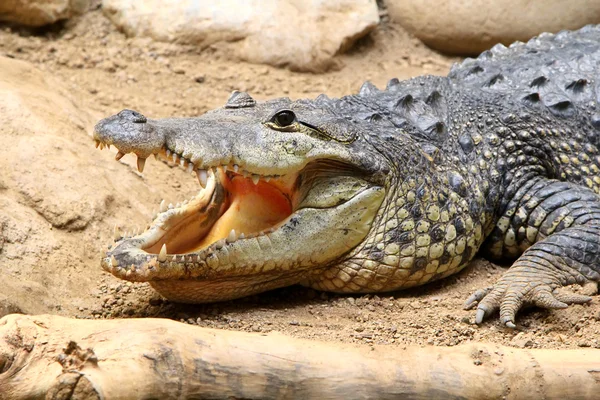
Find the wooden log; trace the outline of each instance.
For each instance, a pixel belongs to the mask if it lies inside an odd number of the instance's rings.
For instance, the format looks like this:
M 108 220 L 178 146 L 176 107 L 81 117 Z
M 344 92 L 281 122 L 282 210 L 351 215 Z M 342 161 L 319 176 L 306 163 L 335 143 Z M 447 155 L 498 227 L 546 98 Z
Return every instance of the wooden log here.
M 191 398 L 228 399 L 234 398 L 287 399 L 329 398 L 474 399 L 596 399 L 600 398 L 600 349 L 564 350 L 525 350 L 490 344 L 474 343 L 451 347 L 411 347 L 404 349 L 391 346 L 377 346 L 374 350 L 360 346 L 334 344 L 290 338 L 277 334 L 254 334 L 201 328 L 161 319 L 79 320 L 50 315 L 28 316 L 12 314 L 0 319 L 0 399 L 186 399 Z

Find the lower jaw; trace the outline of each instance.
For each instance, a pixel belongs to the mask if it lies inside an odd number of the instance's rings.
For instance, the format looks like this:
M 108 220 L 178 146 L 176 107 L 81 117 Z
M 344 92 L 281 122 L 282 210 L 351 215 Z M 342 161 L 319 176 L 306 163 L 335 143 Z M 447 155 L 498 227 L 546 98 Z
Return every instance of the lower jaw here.
M 193 304 L 210 303 L 232 300 L 299 283 L 303 278 L 297 274 L 291 274 L 293 275 L 283 276 L 278 279 L 267 281 L 263 281 L 243 280 L 238 277 L 231 279 L 193 280 L 162 280 L 150 281 L 149 284 L 159 293 L 164 297 L 173 302 Z

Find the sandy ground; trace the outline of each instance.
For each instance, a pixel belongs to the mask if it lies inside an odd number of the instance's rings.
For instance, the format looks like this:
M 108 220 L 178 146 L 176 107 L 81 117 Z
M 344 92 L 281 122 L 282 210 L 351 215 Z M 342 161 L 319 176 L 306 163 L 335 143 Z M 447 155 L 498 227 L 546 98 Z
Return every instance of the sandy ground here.
M 339 57 L 341 69 L 320 75 L 296 73 L 266 66 L 229 61 L 224 56 L 226 50 L 216 45 L 203 50 L 142 39 L 128 39 L 114 28 L 96 9 L 80 19 L 44 32 L 34 32 L 3 27 L 0 31 L 0 54 L 29 62 L 56 78 L 79 100 L 78 106 L 98 118 L 113 114 L 124 108 L 135 109 L 153 118 L 173 116 L 193 116 L 222 105 L 233 89 L 248 91 L 258 99 L 283 96 L 294 98 L 313 98 L 322 93 L 338 96 L 355 92 L 366 79 L 381 87 L 392 77 L 403 79 L 422 74 L 445 74 L 456 59 L 443 56 L 427 48 L 398 27 L 387 23 L 361 42 L 349 53 Z M 477 260 L 456 276 L 424 287 L 395 293 L 363 296 L 343 296 L 319 292 L 301 287 L 291 287 L 235 301 L 209 305 L 180 305 L 165 301 L 146 285 L 126 283 L 99 270 L 99 250 L 76 261 L 67 260 L 70 248 L 62 248 L 63 262 L 71 268 L 73 280 L 77 274 L 87 274 L 94 282 L 92 293 L 64 292 L 53 308 L 55 313 L 79 318 L 162 317 L 206 327 L 257 332 L 279 331 L 296 337 L 351 343 L 399 346 L 411 344 L 450 346 L 469 341 L 484 341 L 520 347 L 549 348 L 600 347 L 600 300 L 596 297 L 591 304 L 571 306 L 568 310 L 550 311 L 535 309 L 521 312 L 518 330 L 504 329 L 495 318 L 480 326 L 473 325 L 474 311 L 462 311 L 462 303 L 474 290 L 491 285 L 505 269 L 483 260 Z M 158 206 L 161 197 L 174 202 L 190 197 L 197 189 L 197 182 L 180 171 L 152 160 L 146 167 L 143 179 L 156 188 L 157 195 L 131 202 L 141 215 Z M 107 229 L 108 223 L 87 227 L 84 246 L 101 247 L 113 233 Z M 126 166 L 133 166 L 133 156 L 122 159 Z M 67 228 L 56 235 L 73 235 Z M 136 173 L 129 167 L 124 173 Z

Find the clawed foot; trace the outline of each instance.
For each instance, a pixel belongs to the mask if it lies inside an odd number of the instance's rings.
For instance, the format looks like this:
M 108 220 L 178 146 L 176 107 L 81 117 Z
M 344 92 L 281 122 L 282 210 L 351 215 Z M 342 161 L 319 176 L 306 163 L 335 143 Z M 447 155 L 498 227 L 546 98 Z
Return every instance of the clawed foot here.
M 487 317 L 499 309 L 501 323 L 510 328 L 516 328 L 515 317 L 520 308 L 525 305 L 534 305 L 542 308 L 553 309 L 567 308 L 569 304 L 582 304 L 591 301 L 592 297 L 573 293 L 561 293 L 556 290 L 563 285 L 553 276 L 545 276 L 538 271 L 534 275 L 531 271 L 513 267 L 503 275 L 501 279 L 492 287 L 478 290 L 467 299 L 464 305 L 464 309 L 471 309 L 477 305 L 475 322 L 479 324 Z

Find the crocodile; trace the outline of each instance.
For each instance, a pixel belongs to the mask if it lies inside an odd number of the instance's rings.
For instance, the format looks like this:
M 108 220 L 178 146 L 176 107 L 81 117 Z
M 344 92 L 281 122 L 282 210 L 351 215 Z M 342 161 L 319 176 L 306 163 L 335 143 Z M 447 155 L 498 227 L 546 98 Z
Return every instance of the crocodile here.
M 176 163 L 197 177 L 201 188 L 195 197 L 175 206 L 161 204 L 159 212 L 144 232 L 124 237 L 116 228 L 115 241 L 102 258 L 102 268 L 125 280 L 147 282 L 166 298 L 177 302 L 198 303 L 233 299 L 293 284 L 339 293 L 387 292 L 432 282 L 460 271 L 479 253 L 492 260 L 508 260 L 513 264 L 493 286 L 478 290 L 465 302 L 465 309 L 476 308 L 476 324 L 498 311 L 501 324 L 514 329 L 517 312 L 526 304 L 554 310 L 591 301 L 592 297 L 562 290 L 562 286 L 600 282 L 600 26 L 588 26 L 579 30 L 540 35 L 527 42 L 496 46 L 477 57 L 454 65 L 447 76 L 423 76 L 403 81 L 392 79 L 383 90 L 366 81 L 358 93 L 334 99 L 321 94 L 315 100 L 280 98 L 257 103 L 248 93 L 234 91 L 225 106 L 196 117 L 152 119 L 128 108 L 97 123 L 93 136 L 97 147 L 117 146 L 117 159 L 134 152 L 140 173 L 150 155 Z

